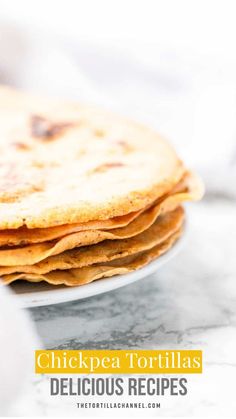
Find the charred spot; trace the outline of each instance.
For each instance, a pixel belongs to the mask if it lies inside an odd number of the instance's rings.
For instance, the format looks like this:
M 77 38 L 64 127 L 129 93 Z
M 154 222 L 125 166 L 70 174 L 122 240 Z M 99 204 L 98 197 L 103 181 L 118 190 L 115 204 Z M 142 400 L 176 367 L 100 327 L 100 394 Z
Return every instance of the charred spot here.
M 44 140 L 49 140 L 53 139 L 64 132 L 67 129 L 75 125 L 71 122 L 53 122 L 41 116 L 37 115 L 32 115 L 30 119 L 30 123 L 31 135 L 36 138 Z

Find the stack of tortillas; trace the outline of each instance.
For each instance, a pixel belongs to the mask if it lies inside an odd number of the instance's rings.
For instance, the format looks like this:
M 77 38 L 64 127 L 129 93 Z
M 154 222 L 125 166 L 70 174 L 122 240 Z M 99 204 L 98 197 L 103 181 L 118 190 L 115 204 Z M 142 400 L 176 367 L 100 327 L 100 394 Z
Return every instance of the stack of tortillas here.
M 201 181 L 184 167 L 171 146 L 157 134 L 150 129 L 92 107 L 52 101 L 2 87 L 0 94 L 0 276 L 6 284 L 21 279 L 33 282 L 45 281 L 51 284 L 80 285 L 105 277 L 127 273 L 142 267 L 170 249 L 183 232 L 184 211 L 181 205 L 184 201 L 198 200 L 202 197 L 203 189 Z

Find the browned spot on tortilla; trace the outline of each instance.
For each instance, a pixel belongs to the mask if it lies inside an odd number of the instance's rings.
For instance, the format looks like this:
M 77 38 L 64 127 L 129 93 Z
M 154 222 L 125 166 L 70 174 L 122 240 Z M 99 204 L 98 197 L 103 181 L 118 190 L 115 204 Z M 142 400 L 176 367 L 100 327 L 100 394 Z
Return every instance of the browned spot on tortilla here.
M 130 144 L 126 141 L 122 140 L 119 140 L 115 142 L 121 147 L 125 154 L 127 154 L 135 150 L 135 148 Z
M 46 166 L 45 162 L 37 160 L 33 160 L 32 163 L 32 167 L 34 167 L 40 169 L 44 168 Z
M 12 195 L 11 190 L 13 186 L 10 182 L 8 186 L 8 192 L 6 189 L 5 191 L 0 189 L 0 203 L 7 203 L 16 202 L 26 196 L 31 194 L 35 192 L 39 192 L 43 191 L 43 186 L 41 185 L 33 185 L 29 183 L 27 185 L 27 183 L 20 185 L 19 186 L 18 190 L 16 190 L 14 196 Z
M 63 133 L 66 129 L 71 127 L 75 124 L 71 122 L 53 122 L 41 116 L 37 115 L 32 115 L 30 119 L 30 123 L 31 133 L 33 137 L 44 140 L 50 140 Z
M 98 137 L 104 137 L 105 135 L 105 131 L 102 129 L 98 128 L 97 127 L 94 131 L 95 136 Z
M 42 160 L 33 160 L 32 163 L 32 167 L 39 169 L 48 168 L 59 167 L 59 163 L 55 161 L 51 160 L 50 160 L 46 162 Z
M 76 154 L 77 157 L 79 158 L 85 155 L 86 154 L 86 150 L 85 149 L 82 149 L 78 150 L 78 152 Z
M 15 141 L 17 142 L 13 142 L 12 145 L 14 147 L 18 150 L 23 151 L 28 151 L 32 148 L 27 144 L 26 143 L 19 141 Z
M 99 166 L 98 166 L 90 171 L 89 174 L 94 173 L 103 173 L 112 168 L 117 168 L 126 166 L 122 163 L 118 162 L 112 162 L 110 163 L 105 163 Z
M 12 163 L 7 162 L 0 164 L 0 203 L 18 202 L 21 198 L 36 192 L 42 191 L 45 187 L 45 183 L 39 173 L 35 171 L 33 176 L 30 175 L 26 167 Z

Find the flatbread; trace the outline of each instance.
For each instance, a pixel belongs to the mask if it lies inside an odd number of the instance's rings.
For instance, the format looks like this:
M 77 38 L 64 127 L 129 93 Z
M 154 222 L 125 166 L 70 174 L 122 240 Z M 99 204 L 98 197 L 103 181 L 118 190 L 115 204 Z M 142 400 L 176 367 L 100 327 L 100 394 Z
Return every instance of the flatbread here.
M 10 275 L 6 275 L 2 277 L 4 283 L 9 284 L 17 280 L 22 279 L 32 282 L 38 282 L 45 281 L 53 285 L 80 286 L 102 278 L 109 277 L 121 274 L 126 274 L 135 270 L 139 269 L 165 253 L 174 244 L 181 234 L 182 232 L 181 227 L 177 232 L 172 235 L 164 242 L 146 251 L 130 256 L 105 263 L 97 264 L 82 268 L 63 270 L 58 270 L 44 274 L 36 274 L 18 273 Z
M 84 223 L 70 224 L 46 228 L 29 229 L 25 227 L 21 227 L 18 229 L 0 230 L 0 247 L 7 246 L 16 246 L 36 243 L 40 243 L 53 240 L 77 232 L 91 230 L 100 230 L 98 229 L 106 230 L 123 227 L 127 225 L 141 214 L 145 209 L 145 208 L 139 211 L 130 213 L 119 217 L 115 217 L 107 220 L 95 221 L 91 221 Z
M 122 216 L 104 220 L 91 221 L 83 223 L 71 224 L 64 225 L 46 228 L 29 229 L 25 226 L 18 229 L 2 230 L 0 232 L 0 247 L 7 246 L 20 246 L 29 244 L 40 243 L 57 239 L 76 232 L 91 230 L 107 230 L 120 228 L 126 226 L 134 220 L 149 207 L 146 207 L 138 211 L 127 214 Z M 191 184 L 195 181 L 191 180 L 193 176 L 190 172 L 186 172 L 180 182 L 167 194 L 160 198 L 154 203 L 151 205 L 157 204 L 165 198 L 179 192 L 190 192 L 199 195 L 199 186 L 197 191 L 195 186 L 194 188 L 196 192 L 193 191 L 191 186 L 189 186 L 189 176 Z
M 143 126 L 99 109 L 87 106 L 56 101 L 33 96 L 8 88 L 0 87 L 0 229 L 16 229 L 23 226 L 30 228 L 45 228 L 54 226 L 92 221 L 105 220 L 141 210 L 168 192 L 179 182 L 186 170 L 171 146 L 155 132 Z
M 16 272 L 25 272 L 39 274 L 43 274 L 53 270 L 64 270 L 74 268 L 79 268 L 97 263 L 106 262 L 124 257 L 147 250 L 159 244 L 167 239 L 182 226 L 184 217 L 184 211 L 180 206 L 177 209 L 158 218 L 158 220 L 148 229 L 142 233 L 128 239 L 120 240 L 107 240 L 101 243 L 90 246 L 87 246 L 67 251 L 55 256 L 50 257 L 40 263 L 33 265 L 5 267 L 0 268 L 0 275 L 9 274 Z
M 130 238 L 144 231 L 154 222 L 161 213 L 171 211 L 184 201 L 189 201 L 198 199 L 202 196 L 203 190 L 202 183 L 196 175 L 189 173 L 182 186 L 183 188 L 183 192 L 178 192 L 167 197 L 143 213 L 127 226 L 123 228 L 105 231 L 101 230 L 94 230 L 82 231 L 68 235 L 56 241 L 47 242 L 40 244 L 35 244 L 19 248 L 12 248 L 4 250 L 0 250 L 0 266 L 32 265 L 41 261 L 51 256 L 59 254 L 67 250 L 79 247 L 98 243 L 104 240 L 112 240 Z

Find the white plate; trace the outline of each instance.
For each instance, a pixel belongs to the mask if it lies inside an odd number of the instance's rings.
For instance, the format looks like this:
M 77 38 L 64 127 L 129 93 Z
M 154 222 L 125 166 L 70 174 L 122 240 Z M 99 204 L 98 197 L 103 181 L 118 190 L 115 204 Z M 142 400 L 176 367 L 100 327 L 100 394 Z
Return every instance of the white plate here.
M 125 286 L 150 275 L 157 271 L 162 265 L 169 261 L 172 257 L 176 255 L 183 243 L 185 234 L 184 233 L 181 237 L 169 251 L 141 269 L 124 275 L 119 275 L 109 278 L 99 280 L 83 286 L 76 287 L 54 286 L 44 283 L 28 283 L 23 281 L 12 284 L 11 287 L 18 296 L 19 303 L 20 307 L 27 308 L 61 303 L 70 301 L 83 299 L 113 290 Z

